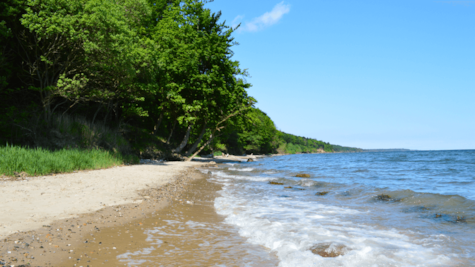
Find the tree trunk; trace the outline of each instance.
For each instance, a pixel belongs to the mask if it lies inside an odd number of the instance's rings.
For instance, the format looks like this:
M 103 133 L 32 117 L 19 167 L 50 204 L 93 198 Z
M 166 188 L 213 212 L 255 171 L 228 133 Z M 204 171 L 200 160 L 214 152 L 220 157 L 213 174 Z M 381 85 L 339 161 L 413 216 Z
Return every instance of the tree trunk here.
M 156 135 L 158 134 L 158 130 L 162 121 L 163 117 L 163 113 L 161 113 L 156 125 L 155 125 L 154 129 L 153 134 Z
M 102 107 L 101 103 L 99 107 L 100 108 L 98 108 L 93 117 L 92 124 L 94 124 L 94 122 L 99 111 L 100 111 Z
M 167 143 L 168 145 L 173 134 L 174 129 L 176 124 L 176 121 L 174 121 L 170 134 L 167 140 Z
M 215 127 L 210 137 L 210 138 L 200 149 L 187 159 L 185 160 L 187 161 L 191 161 L 193 157 L 194 157 L 201 152 L 204 148 L 210 144 L 215 136 L 215 132 L 225 128 L 225 126 L 219 126 L 222 124 L 232 117 L 233 117 L 239 114 L 253 105 L 249 104 L 243 108 L 239 109 L 232 113 L 226 116 L 220 121 L 216 124 L 216 129 Z
M 183 140 L 180 144 L 174 151 L 176 153 L 180 153 L 186 145 L 188 142 L 191 130 L 192 129 L 193 123 L 191 123 L 188 127 L 185 135 Z
M 188 157 L 196 150 L 204 135 L 206 131 L 206 127 L 207 125 L 208 124 L 204 123 L 202 130 L 200 134 L 195 142 L 191 147 L 186 153 L 187 158 Z
M 198 154 L 207 146 L 211 143 L 215 136 L 214 135 L 215 130 L 214 132 L 213 130 L 213 133 L 210 135 L 210 139 L 197 151 L 192 155 L 185 160 L 187 161 L 191 161 L 193 158 L 194 157 Z

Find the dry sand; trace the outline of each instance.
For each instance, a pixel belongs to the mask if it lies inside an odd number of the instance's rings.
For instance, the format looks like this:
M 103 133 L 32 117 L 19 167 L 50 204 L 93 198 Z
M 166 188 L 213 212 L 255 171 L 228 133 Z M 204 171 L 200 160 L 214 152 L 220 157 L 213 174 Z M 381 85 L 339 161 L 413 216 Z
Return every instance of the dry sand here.
M 192 162 L 169 162 L 158 165 L 137 165 L 90 171 L 83 171 L 76 173 L 31 178 L 27 178 L 21 181 L 8 181 L 0 182 L 0 193 L 2 200 L 0 204 L 0 210 L 2 214 L 0 221 L 0 240 L 13 233 L 32 230 L 50 224 L 55 220 L 71 218 L 79 214 L 96 211 L 108 206 L 132 203 L 139 203 L 144 199 L 138 195 L 138 191 L 150 187 L 157 187 L 169 183 L 181 172 L 190 167 L 202 165 L 204 163 Z
M 164 223 L 159 219 L 174 214 L 188 214 L 189 218 L 204 216 L 208 221 L 218 222 L 224 220 L 213 210 L 212 201 L 216 195 L 209 192 L 219 190 L 204 179 L 200 187 L 192 182 L 205 176 L 194 168 L 216 166 L 214 162 L 247 161 L 250 156 L 228 159 L 201 159 L 191 162 L 171 162 L 161 163 L 148 161 L 149 164 L 119 167 L 109 169 L 31 178 L 25 178 L 14 181 L 0 181 L 0 193 L 2 197 L 0 204 L 0 265 L 31 266 L 96 266 L 98 262 L 107 266 L 116 266 L 117 261 L 115 257 L 121 253 L 139 250 L 144 247 L 143 228 Z M 228 234 L 235 243 L 230 245 L 236 249 L 226 249 L 242 257 L 245 253 L 245 241 L 239 238 L 239 234 Z M 196 238 L 195 244 L 189 242 L 186 237 L 181 241 L 195 248 L 203 238 L 209 236 L 208 232 Z M 133 239 L 118 238 L 126 231 L 133 232 Z M 275 266 L 275 257 L 269 259 L 253 259 L 257 262 L 261 261 L 272 262 L 271 266 Z M 216 255 L 214 263 L 222 262 L 220 257 Z M 226 235 L 215 231 L 210 236 Z M 203 255 L 204 263 L 211 258 Z M 183 253 L 186 254 L 187 248 L 183 246 Z M 177 261 L 172 256 L 171 261 Z M 161 251 L 166 254 L 166 250 Z

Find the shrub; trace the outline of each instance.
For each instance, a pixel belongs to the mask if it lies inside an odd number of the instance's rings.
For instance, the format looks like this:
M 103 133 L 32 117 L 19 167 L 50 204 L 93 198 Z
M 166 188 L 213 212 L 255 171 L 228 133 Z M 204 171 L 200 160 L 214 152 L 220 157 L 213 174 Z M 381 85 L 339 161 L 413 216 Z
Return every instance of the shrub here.
M 43 116 L 33 116 L 22 124 L 18 126 L 23 134 L 23 141 L 18 143 L 32 147 L 44 148 L 49 150 L 74 149 L 90 150 L 91 149 L 100 149 L 124 155 L 128 155 L 133 152 L 128 142 L 121 133 L 120 126 L 115 128 L 111 128 L 100 122 L 91 123 L 84 118 L 79 116 L 59 115 L 54 114 L 48 121 L 43 120 Z

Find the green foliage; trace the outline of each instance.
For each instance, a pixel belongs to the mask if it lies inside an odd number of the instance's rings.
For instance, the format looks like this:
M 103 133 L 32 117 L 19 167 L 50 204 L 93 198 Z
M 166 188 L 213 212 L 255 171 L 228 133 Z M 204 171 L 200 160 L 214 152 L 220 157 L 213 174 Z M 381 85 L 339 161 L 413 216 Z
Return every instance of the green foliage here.
M 280 138 L 281 139 L 280 144 L 278 151 L 280 153 L 294 154 L 299 153 L 311 153 L 334 152 L 361 152 L 362 150 L 358 148 L 345 147 L 337 145 L 333 145 L 329 143 L 310 138 L 302 137 L 282 132 L 279 132 Z
M 314 139 L 302 137 L 282 132 L 277 130 L 272 120 L 263 112 L 256 108 L 251 108 L 243 116 L 232 121 L 232 125 L 219 139 L 214 142 L 212 149 L 235 154 L 251 154 L 249 153 L 260 154 L 279 153 L 286 154 L 309 153 L 338 152 L 357 152 L 361 149 L 344 147 L 336 145 Z
M 138 163 L 138 158 L 132 156 L 124 157 L 117 153 L 111 153 L 106 151 L 96 150 L 85 150 L 73 149 L 69 150 L 65 149 L 54 152 L 40 148 L 32 149 L 15 146 L 0 147 L 0 174 L 4 174 L 8 176 L 13 176 L 15 172 L 25 172 L 32 176 L 37 176 L 55 173 L 70 172 L 79 170 L 83 170 L 105 168 L 116 166 L 128 163 Z
M 55 151 L 67 148 L 86 150 L 95 149 L 122 155 L 134 154 L 141 157 L 178 158 L 182 155 L 191 156 L 195 153 L 225 152 L 234 154 L 253 153 L 260 154 L 277 153 L 310 153 L 354 150 L 312 139 L 295 136 L 278 131 L 273 122 L 265 113 L 254 107 L 256 100 L 247 93 L 251 85 L 244 80 L 248 74 L 233 57 L 234 29 L 221 20 L 221 12 L 214 13 L 205 7 L 207 1 L 195 0 L 7 0 L 0 2 L 0 114 L 0 141 L 26 146 L 46 148 Z

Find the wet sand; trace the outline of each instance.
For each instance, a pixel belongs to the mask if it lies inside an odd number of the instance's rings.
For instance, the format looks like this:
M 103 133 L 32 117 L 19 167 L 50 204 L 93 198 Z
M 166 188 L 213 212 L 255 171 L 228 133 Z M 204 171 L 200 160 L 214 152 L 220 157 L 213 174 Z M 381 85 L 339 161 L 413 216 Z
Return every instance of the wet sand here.
M 106 228 L 94 234 L 95 241 L 78 245 L 73 253 L 74 257 L 61 263 L 60 266 L 72 266 L 76 264 L 94 266 L 100 265 L 113 266 L 119 266 L 140 264 L 140 266 L 246 266 L 247 262 L 254 266 L 278 266 L 277 256 L 271 254 L 262 247 L 246 243 L 245 239 L 239 236 L 236 229 L 223 223 L 224 218 L 216 213 L 214 207 L 214 199 L 221 186 L 208 182 L 203 175 L 202 179 L 194 180 L 178 198 L 162 209 L 149 215 L 115 227 Z M 203 174 L 195 173 L 198 177 Z
M 175 177 L 188 168 L 203 165 L 203 163 L 195 162 L 153 162 L 146 164 L 117 167 L 101 170 L 83 171 L 39 177 L 20 177 L 15 180 L 0 178 L 0 195 L 2 199 L 0 203 L 0 240 L 14 233 L 33 230 L 49 224 L 56 220 L 72 218 L 79 214 L 94 212 L 109 206 L 115 206 L 123 204 L 140 203 L 143 199 L 137 192 L 144 189 L 161 186 L 174 181 Z
M 95 237 L 102 229 L 124 225 L 134 220 L 147 218 L 151 214 L 177 200 L 185 192 L 191 181 L 202 177 L 200 173 L 192 168 L 183 171 L 171 182 L 162 186 L 152 187 L 137 192 L 141 199 L 131 203 L 106 207 L 96 212 L 81 214 L 73 218 L 57 220 L 38 229 L 16 233 L 4 238 L 0 245 L 0 265 L 53 266 L 72 266 L 76 263 L 64 265 L 62 262 L 70 257 L 76 257 L 80 262 L 82 258 L 87 259 L 89 255 L 78 255 L 75 250 L 78 245 L 99 242 Z M 106 239 L 104 244 L 110 244 Z
M 57 220 L 38 229 L 16 233 L 4 238 L 0 243 L 0 265 L 31 266 L 122 266 L 136 262 L 143 262 L 142 266 L 199 266 L 221 264 L 228 266 L 241 266 L 245 262 L 261 263 L 262 266 L 274 266 L 278 264 L 275 256 L 270 254 L 261 247 L 248 244 L 238 234 L 235 229 L 222 223 L 224 219 L 215 213 L 213 202 L 220 187 L 207 181 L 202 173 L 193 168 L 188 168 L 166 185 L 151 186 L 138 192 L 140 198 L 133 203 L 110 206 L 95 212 L 83 214 L 73 218 Z M 181 223 L 175 225 L 172 221 Z M 150 233 L 155 237 L 150 239 Z

